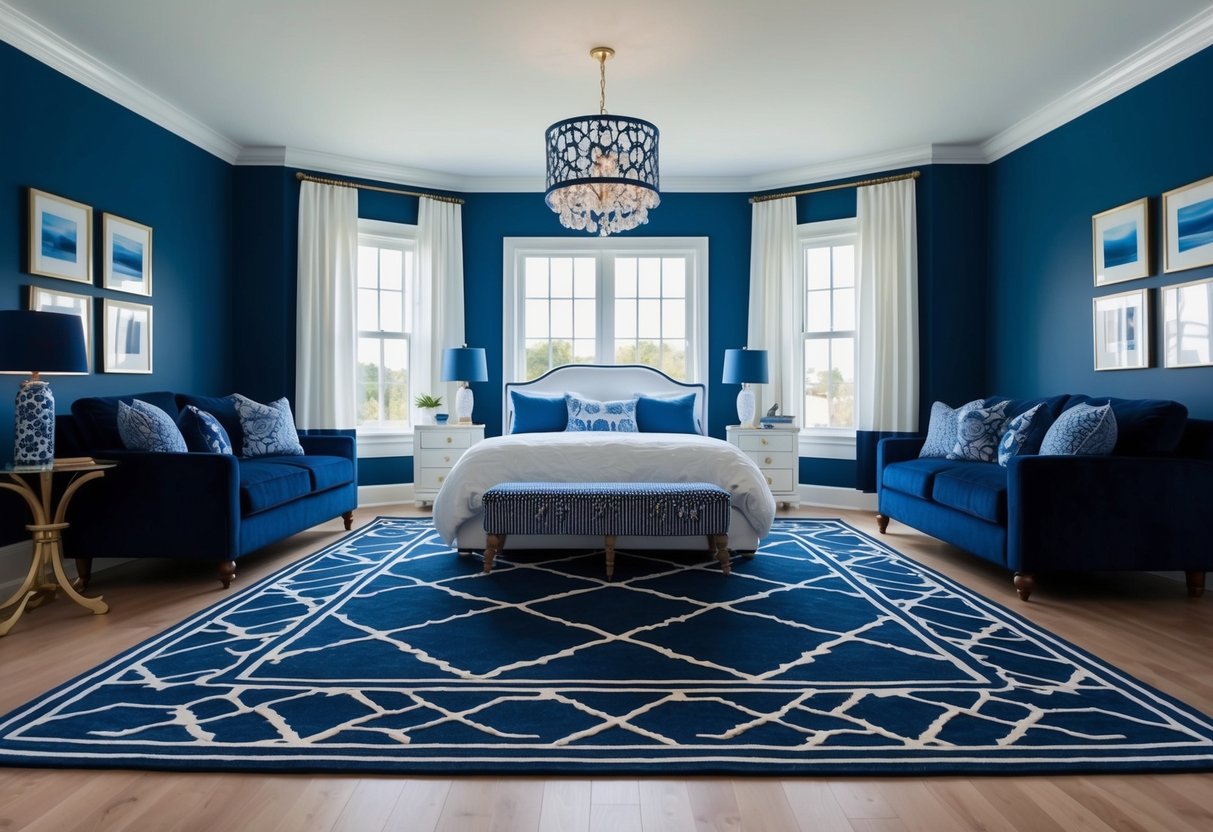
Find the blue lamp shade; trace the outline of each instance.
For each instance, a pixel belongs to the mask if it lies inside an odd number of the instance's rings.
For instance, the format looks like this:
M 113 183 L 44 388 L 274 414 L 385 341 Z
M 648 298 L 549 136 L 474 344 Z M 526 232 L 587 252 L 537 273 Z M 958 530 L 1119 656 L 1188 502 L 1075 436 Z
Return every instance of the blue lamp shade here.
M 768 363 L 768 354 L 766 350 L 752 350 L 742 348 L 738 349 L 726 349 L 722 382 L 728 384 L 767 383 L 769 378 Z
M 22 382 L 15 402 L 14 463 L 20 466 L 45 466 L 53 463 L 54 454 L 55 406 L 49 383 L 39 378 L 40 373 L 84 373 L 89 371 L 81 321 L 76 315 L 18 310 L 0 310 L 0 373 L 31 373 L 32 377 Z
M 465 345 L 460 348 L 447 348 L 444 352 L 441 381 L 458 381 L 462 383 L 456 393 L 455 408 L 458 424 L 471 424 L 474 405 L 473 393 L 468 385 L 472 382 L 483 382 L 488 380 L 486 355 L 484 348 L 470 348 Z

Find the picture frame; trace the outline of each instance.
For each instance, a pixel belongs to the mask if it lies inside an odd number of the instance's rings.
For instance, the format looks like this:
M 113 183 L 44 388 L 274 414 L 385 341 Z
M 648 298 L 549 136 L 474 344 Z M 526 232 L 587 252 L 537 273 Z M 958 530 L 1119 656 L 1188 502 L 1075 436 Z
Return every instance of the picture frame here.
M 153 311 L 151 305 L 107 298 L 103 298 L 103 371 L 107 373 L 123 373 L 148 374 L 152 373 Z
M 32 285 L 27 287 L 27 310 L 77 315 L 80 319 L 83 331 L 88 373 L 61 373 L 65 375 L 85 375 L 92 372 L 94 366 L 93 362 L 92 333 L 94 319 L 93 314 L 93 300 L 92 296 L 78 294 L 60 291 L 56 289 Z
M 105 212 L 102 224 L 102 284 L 103 288 L 151 297 L 152 292 L 152 228 L 148 226 Z
M 1094 367 L 1096 371 L 1146 368 L 1150 366 L 1150 340 L 1149 291 L 1145 289 L 1130 291 L 1093 298 L 1093 321 Z
M 1164 193 L 1162 198 L 1165 234 L 1164 272 L 1173 272 L 1213 264 L 1213 175 L 1202 180 Z
M 1164 367 L 1171 368 L 1213 366 L 1213 277 L 1186 283 L 1162 287 L 1164 341 Z
M 27 269 L 31 274 L 90 284 L 93 282 L 91 249 L 92 207 L 30 187 L 28 200 L 29 208 L 29 234 Z
M 1149 197 L 1136 200 L 1092 216 L 1092 244 L 1094 279 L 1095 287 L 1147 277 L 1150 270 Z

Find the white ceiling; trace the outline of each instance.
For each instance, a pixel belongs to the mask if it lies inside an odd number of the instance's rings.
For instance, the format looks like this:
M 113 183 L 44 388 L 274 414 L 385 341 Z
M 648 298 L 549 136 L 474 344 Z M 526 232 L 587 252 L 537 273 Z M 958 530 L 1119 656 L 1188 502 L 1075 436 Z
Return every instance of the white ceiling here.
M 232 146 L 243 160 L 259 158 L 257 148 L 278 148 L 329 169 L 366 167 L 384 178 L 494 190 L 493 181 L 542 191 L 544 129 L 553 121 L 598 110 L 598 73 L 588 49 L 602 43 L 618 53 L 607 65 L 607 110 L 651 120 L 660 127 L 663 188 L 698 190 L 711 181 L 730 189 L 794 184 L 917 158 L 922 148 L 953 146 L 956 160 L 986 160 L 1053 126 L 1111 95 L 1127 76 L 1136 82 L 1211 41 L 1213 8 L 1207 0 L 611 0 L 194 0 L 0 0 L 0 36 L 46 61 L 43 51 L 74 53 L 48 62 L 78 73 L 109 75 L 121 93 L 143 103 L 134 107 L 221 155 Z

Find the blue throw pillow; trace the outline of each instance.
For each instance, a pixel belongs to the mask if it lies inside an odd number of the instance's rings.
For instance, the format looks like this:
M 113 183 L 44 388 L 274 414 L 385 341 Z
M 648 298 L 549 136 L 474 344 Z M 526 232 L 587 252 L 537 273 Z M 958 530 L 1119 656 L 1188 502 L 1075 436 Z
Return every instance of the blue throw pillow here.
M 243 436 L 242 457 L 250 458 L 277 455 L 303 455 L 304 451 L 299 441 L 289 404 L 284 397 L 268 405 L 260 404 L 239 394 L 233 394 L 231 398 L 239 418 Z
M 956 442 L 959 412 L 982 405 L 982 400 L 976 400 L 954 409 L 937 400 L 932 407 L 927 436 L 919 454 L 919 458 L 945 458 L 952 452 Z
M 636 399 L 603 402 L 566 394 L 567 424 L 566 431 L 573 432 L 592 431 L 637 432 L 636 415 Z
M 951 459 L 985 462 L 994 462 L 997 458 L 997 451 L 1006 423 L 1006 409 L 1009 403 L 1005 400 L 991 406 L 986 406 L 981 403 L 967 405 L 963 407 L 958 415 L 956 444 L 946 458 Z
M 521 392 L 516 390 L 510 390 L 510 397 L 513 414 L 510 429 L 511 434 L 539 432 L 558 432 L 565 431 L 569 417 L 564 395 L 547 395 Z
M 1005 467 L 1010 458 L 1019 455 L 1033 454 L 1037 451 L 1047 430 L 1047 412 L 1043 402 L 1011 419 L 1007 424 L 1007 429 L 1000 442 L 997 454 L 998 463 Z
M 1116 444 L 1118 431 L 1115 417 L 1109 404 L 1097 407 L 1082 403 L 1063 412 L 1051 426 L 1043 439 L 1040 451 L 1040 455 L 1105 455 L 1111 453 Z
M 639 432 L 652 432 L 698 434 L 695 410 L 696 393 L 690 393 L 682 396 L 666 398 L 656 397 L 640 394 L 636 400 L 636 422 Z
M 232 455 L 233 449 L 229 435 L 217 418 L 211 414 L 192 405 L 187 405 L 182 411 L 177 424 L 190 451 Z
M 129 406 L 124 402 L 118 402 L 117 427 L 123 446 L 130 450 L 159 453 L 166 452 L 176 452 L 185 453 L 188 449 L 180 431 L 170 416 L 160 408 L 135 398 Z

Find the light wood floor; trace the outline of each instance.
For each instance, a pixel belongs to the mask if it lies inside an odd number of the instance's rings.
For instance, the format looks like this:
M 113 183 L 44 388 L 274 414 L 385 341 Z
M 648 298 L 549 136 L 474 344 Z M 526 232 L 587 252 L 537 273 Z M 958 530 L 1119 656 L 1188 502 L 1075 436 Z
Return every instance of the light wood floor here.
M 906 832 L 1134 830 L 1200 831 L 1213 829 L 1213 775 L 920 778 L 768 778 L 598 779 L 503 777 L 429 778 L 0 769 L 0 830 L 224 830 L 470 831 L 475 830 L 542 830 L 556 832 L 759 830 L 817 832 Z M 1007 572 L 894 523 L 885 542 L 1013 609 L 1147 682 L 1208 713 L 1213 713 L 1213 593 L 1200 600 L 1187 599 L 1182 582 L 1144 574 L 1042 579 L 1030 604 L 1016 601 Z M 112 605 L 107 616 L 93 616 L 62 599 L 28 614 L 0 645 L 0 712 L 5 712 L 223 597 L 209 566 L 146 561 L 97 574 L 93 588 Z M 341 536 L 340 522 L 332 522 L 241 560 L 236 586 L 245 585 Z M 874 521 L 867 513 L 805 508 L 780 515 L 841 517 L 877 537 Z M 423 515 L 410 505 L 359 510 L 356 525 L 377 516 Z

